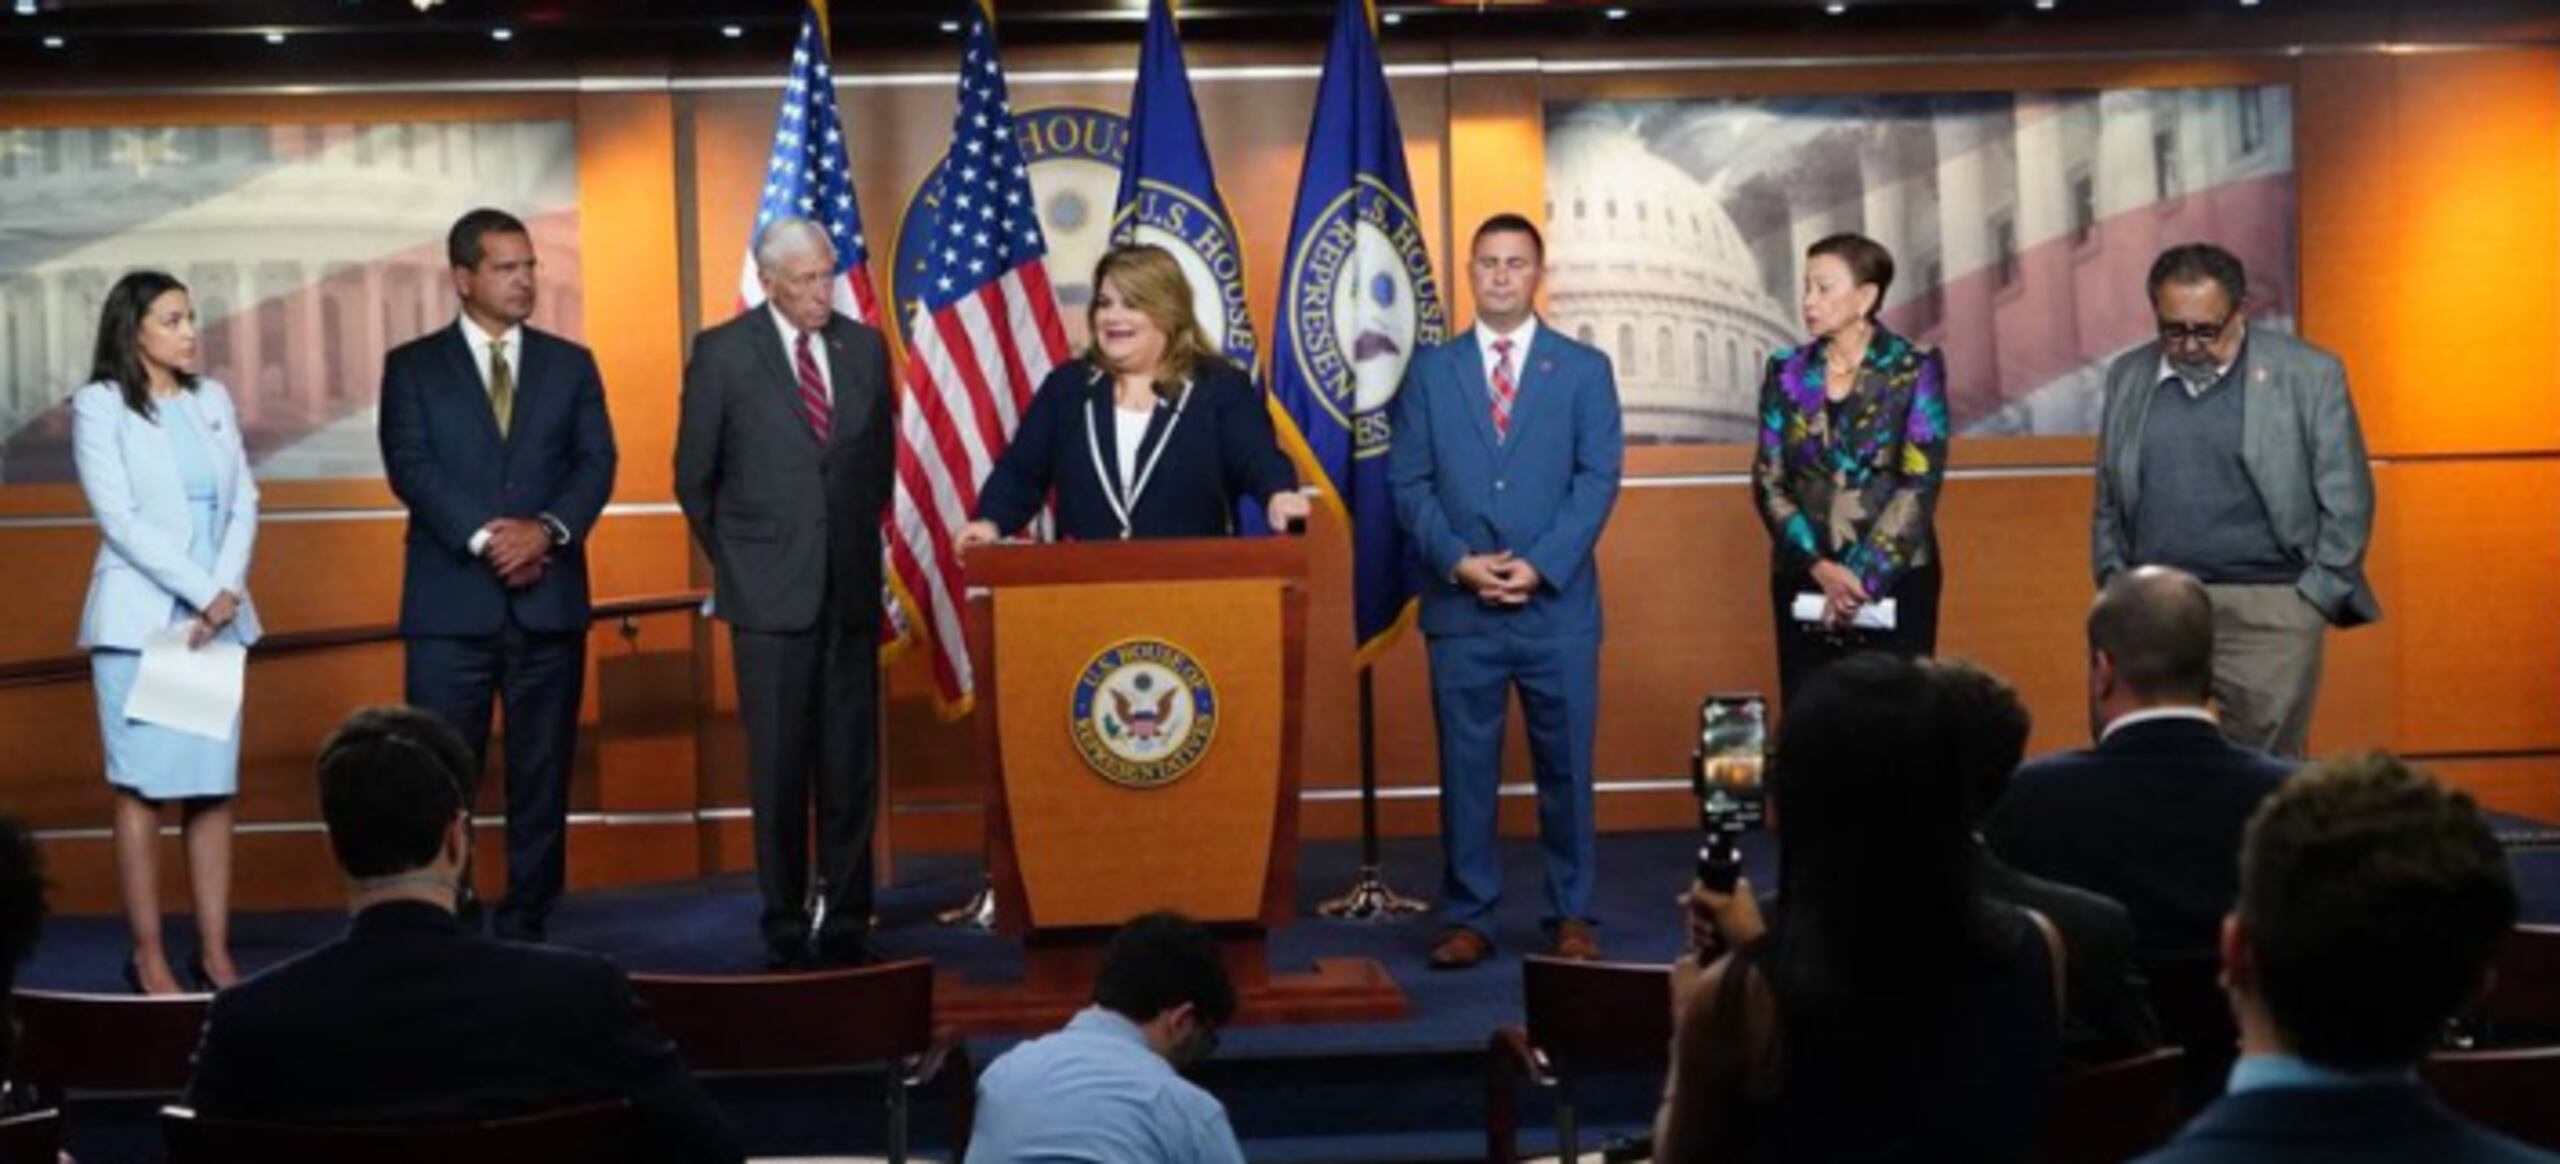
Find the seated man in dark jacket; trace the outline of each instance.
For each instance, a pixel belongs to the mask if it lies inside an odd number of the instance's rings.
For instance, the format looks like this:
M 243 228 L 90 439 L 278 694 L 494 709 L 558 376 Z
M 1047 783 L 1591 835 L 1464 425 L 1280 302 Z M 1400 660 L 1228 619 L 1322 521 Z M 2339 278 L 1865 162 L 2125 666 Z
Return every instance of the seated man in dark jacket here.
M 2149 1005 L 2145 982 L 2133 958 L 2134 930 L 2124 906 L 2100 894 L 2031 876 L 2005 865 L 1977 840 L 1980 879 L 1987 896 L 2043 914 L 2060 934 L 2066 957 L 2065 1017 L 2062 1048 L 2066 1060 L 2080 1064 L 2109 1062 L 2144 1052 L 2161 1044 L 2161 1032 Z M 2024 753 L 2032 726 L 2031 713 L 2013 687 L 1995 675 L 1963 660 L 1934 660 L 1928 665 L 1949 710 L 1958 717 L 1958 765 L 1965 777 L 1971 814 L 1976 827 L 2004 793 Z
M 319 796 L 333 854 L 347 877 L 353 923 L 346 937 L 225 990 L 214 999 L 196 1059 L 187 1102 L 203 1117 L 265 1122 L 388 1125 L 457 1123 L 518 1115 L 607 1098 L 628 1100 L 647 1159 L 734 1162 L 742 1156 L 722 1115 L 639 1008 L 622 971 L 602 956 L 558 948 L 490 941 L 465 931 L 454 916 L 457 881 L 469 855 L 470 821 L 460 794 L 471 753 L 440 721 L 412 708 L 359 710 L 325 743 L 319 761 Z
M 2418 1079 L 2415 1070 L 2455 1013 L 2484 990 L 2492 957 L 2514 924 L 2519 900 L 2505 854 L 2470 799 L 2379 753 L 2313 764 L 2266 801 L 2248 827 L 2241 863 L 2239 902 L 2219 934 L 2224 978 L 2241 1037 L 2242 1056 L 2230 1074 L 2228 1091 L 2147 1164 L 2353 1164 L 2424 1161 L 2430 1164 L 2560 1164 L 2559 1158 L 2478 1127 L 2449 1110 Z

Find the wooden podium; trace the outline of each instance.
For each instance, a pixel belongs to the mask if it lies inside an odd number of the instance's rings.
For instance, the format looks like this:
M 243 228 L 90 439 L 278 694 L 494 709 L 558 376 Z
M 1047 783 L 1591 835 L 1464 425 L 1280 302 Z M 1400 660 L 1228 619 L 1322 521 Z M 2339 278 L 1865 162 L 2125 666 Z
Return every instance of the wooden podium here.
M 1273 973 L 1264 935 L 1294 920 L 1306 612 L 1306 542 L 1298 537 L 1159 540 L 977 548 L 967 558 L 969 652 L 977 694 L 976 734 L 981 770 L 991 775 L 988 852 L 998 931 L 1024 940 L 1024 979 L 1000 985 L 949 980 L 937 989 L 940 1017 L 967 1032 L 1039 1030 L 1058 1024 L 1088 1001 L 1103 942 L 1126 919 L 1155 909 L 1178 909 L 1217 932 L 1242 1001 L 1238 1022 L 1325 1022 L 1402 1018 L 1404 995 L 1375 961 L 1322 959 L 1308 973 Z

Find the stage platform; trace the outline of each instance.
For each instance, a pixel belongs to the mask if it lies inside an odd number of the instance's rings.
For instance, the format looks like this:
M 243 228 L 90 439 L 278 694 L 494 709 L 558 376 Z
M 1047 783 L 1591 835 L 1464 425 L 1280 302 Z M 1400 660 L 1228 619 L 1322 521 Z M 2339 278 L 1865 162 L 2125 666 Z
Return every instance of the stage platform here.
M 1403 1021 L 1279 1026 L 1242 1024 L 1222 1033 L 1222 1048 L 1197 1077 L 1224 1101 L 1251 1157 L 1275 1162 L 1481 1159 L 1485 1044 L 1494 1028 L 1521 1021 L 1519 954 L 1537 948 L 1540 878 L 1535 845 L 1515 840 L 1504 845 L 1508 891 L 1499 921 L 1497 958 L 1467 971 L 1432 971 L 1425 959 L 1440 926 L 1428 914 L 1388 923 L 1341 922 L 1312 917 L 1315 904 L 1350 884 L 1358 847 L 1337 841 L 1307 844 L 1301 867 L 1301 919 L 1271 938 L 1274 972 L 1302 971 L 1320 958 L 1373 958 L 1405 989 L 1410 1011 Z M 747 972 L 762 968 L 752 881 L 735 875 L 687 884 L 572 894 L 552 920 L 554 942 L 606 952 L 632 970 L 704 973 Z M 1675 901 L 1690 876 L 1695 833 L 1609 834 L 1600 843 L 1600 935 L 1612 960 L 1668 962 L 1682 941 Z M 879 946 L 890 957 L 925 957 L 973 983 L 998 983 L 1020 973 L 1020 951 L 1005 938 L 936 925 L 934 913 L 965 901 L 978 885 L 978 863 L 958 858 L 904 858 L 898 882 L 882 894 Z M 755 1155 L 838 1156 L 879 1153 L 883 1141 L 876 1104 L 853 1101 L 841 1080 L 724 1085 L 717 1089 Z M 125 940 L 117 917 L 53 918 L 20 983 L 46 989 L 118 991 Z M 235 921 L 235 954 L 251 972 L 327 940 L 344 928 L 343 915 L 307 912 L 246 915 Z M 75 1119 L 72 1150 L 82 1161 L 159 1159 L 149 1106 L 137 1104 Z M 1635 1129 L 1650 1118 L 1659 1078 L 1603 1080 L 1583 1095 L 1586 1149 L 1610 1132 Z M 2541 840 L 2512 850 L 2529 921 L 2560 922 L 2560 848 Z M 1438 847 L 1432 840 L 1404 840 L 1384 846 L 1386 878 L 1408 896 L 1429 897 L 1436 889 Z M 928 1102 L 915 1112 L 916 1145 L 930 1155 L 944 1143 L 938 1109 Z M 1552 1153 L 1550 1115 L 1535 1103 L 1524 1113 L 1523 1145 Z M 1772 885 L 1771 849 L 1762 837 L 1746 844 L 1746 866 L 1756 885 Z M 1016 1035 L 971 1038 L 972 1057 L 982 1066 L 1016 1040 Z M 171 941 L 183 950 L 192 937 L 179 917 Z M 2501 818 L 2502 832 L 2548 827 Z

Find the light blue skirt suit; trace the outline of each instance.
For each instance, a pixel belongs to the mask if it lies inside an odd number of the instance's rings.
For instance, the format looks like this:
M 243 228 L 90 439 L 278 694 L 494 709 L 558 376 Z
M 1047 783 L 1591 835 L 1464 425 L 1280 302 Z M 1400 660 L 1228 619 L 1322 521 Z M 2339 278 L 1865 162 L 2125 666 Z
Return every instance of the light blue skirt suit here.
M 239 597 L 237 615 L 220 637 L 246 645 L 258 639 L 259 623 L 245 583 L 256 533 L 258 497 L 235 411 L 223 385 L 200 376 L 193 389 L 158 403 L 153 418 L 134 413 L 113 383 L 90 383 L 73 396 L 75 463 L 84 495 L 102 536 L 79 629 L 78 645 L 90 651 L 109 783 L 148 800 L 231 796 L 236 791 L 240 732 L 236 720 L 229 740 L 217 740 L 128 719 L 124 714 L 145 640 L 153 631 L 193 616 L 227 589 Z

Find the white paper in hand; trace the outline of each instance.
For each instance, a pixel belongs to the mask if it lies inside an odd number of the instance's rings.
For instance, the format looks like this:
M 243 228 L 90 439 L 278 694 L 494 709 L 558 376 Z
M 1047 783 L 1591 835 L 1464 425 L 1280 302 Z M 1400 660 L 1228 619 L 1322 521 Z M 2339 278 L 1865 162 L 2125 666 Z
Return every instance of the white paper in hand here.
M 1896 625 L 1896 600 L 1891 597 L 1861 606 L 1850 624 L 1858 629 L 1882 631 L 1892 631 Z M 1822 594 L 1813 592 L 1798 592 L 1790 608 L 1793 619 L 1801 623 L 1819 623 L 1825 621 L 1825 599 Z
M 189 624 L 181 621 L 146 637 L 136 679 L 123 714 L 127 718 L 221 741 L 231 741 L 242 703 L 247 648 L 219 637 L 197 650 L 188 648 Z

